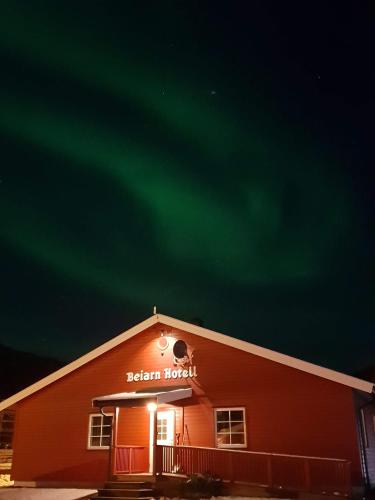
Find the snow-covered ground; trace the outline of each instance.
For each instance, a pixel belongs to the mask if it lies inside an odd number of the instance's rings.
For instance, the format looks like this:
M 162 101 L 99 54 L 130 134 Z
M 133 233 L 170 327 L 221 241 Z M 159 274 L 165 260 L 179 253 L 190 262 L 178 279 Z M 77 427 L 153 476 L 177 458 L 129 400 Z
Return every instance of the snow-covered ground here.
M 96 493 L 96 490 L 78 489 L 62 489 L 40 488 L 0 488 L 0 500 L 78 500 L 86 498 Z M 281 500 L 279 499 L 269 498 L 265 499 L 264 497 L 260 498 L 254 497 L 238 497 L 234 496 L 232 497 L 213 497 L 212 500 Z M 282 499 L 286 500 L 290 499 Z
M 96 493 L 96 490 L 80 489 L 63 489 L 41 488 L 9 488 L 0 488 L 0 500 L 78 500 L 86 498 Z M 265 498 L 247 497 L 234 497 L 213 497 L 212 500 L 265 500 Z M 267 498 L 266 500 L 281 500 L 279 499 Z
M 75 489 L 29 488 L 18 488 L 9 487 L 5 488 L 0 488 L 0 500 L 77 500 L 89 497 L 91 495 L 97 493 L 97 490 L 81 489 Z
M 8 474 L 0 474 L 0 487 L 3 486 L 11 486 L 13 485 L 13 481 L 10 480 L 10 475 Z

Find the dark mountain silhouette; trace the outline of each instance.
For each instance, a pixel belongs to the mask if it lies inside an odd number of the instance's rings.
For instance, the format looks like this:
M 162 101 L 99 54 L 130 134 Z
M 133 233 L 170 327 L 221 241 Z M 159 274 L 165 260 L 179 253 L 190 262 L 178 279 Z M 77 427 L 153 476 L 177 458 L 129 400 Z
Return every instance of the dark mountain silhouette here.
M 53 358 L 44 357 L 34 354 L 17 350 L 0 344 L 0 400 L 4 399 L 8 397 L 42 378 L 63 366 L 65 363 Z

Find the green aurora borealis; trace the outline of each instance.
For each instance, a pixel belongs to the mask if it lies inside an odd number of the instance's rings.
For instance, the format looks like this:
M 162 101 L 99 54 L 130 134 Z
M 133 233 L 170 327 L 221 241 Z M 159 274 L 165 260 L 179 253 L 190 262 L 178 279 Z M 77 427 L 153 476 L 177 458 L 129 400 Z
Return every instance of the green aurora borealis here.
M 49 2 L 3 1 L 0 23 L 0 49 L 3 79 L 0 88 L 0 128 L 3 157 L 0 190 L 4 276 L 3 280 L 1 342 L 20 348 L 67 358 L 80 354 L 150 314 L 155 303 L 163 313 L 189 320 L 195 316 L 203 318 L 206 326 L 283 352 L 347 371 L 370 363 L 375 342 L 372 306 L 371 232 L 364 222 L 369 217 L 361 190 L 368 180 L 362 178 L 359 189 L 351 154 L 341 155 L 337 145 L 352 126 L 350 114 L 346 125 L 325 105 L 332 96 L 312 83 L 285 58 L 285 77 L 294 90 L 278 85 L 278 58 L 253 20 L 251 40 L 236 57 L 248 70 L 233 62 L 223 31 L 203 16 L 197 24 L 193 19 L 201 11 L 197 3 L 166 2 L 157 8 L 151 2 L 146 13 L 135 4 L 92 2 Z M 209 41 L 215 36 L 219 47 L 216 60 Z M 284 108 L 284 100 L 291 103 L 288 115 Z M 258 6 L 258 16 L 267 14 Z

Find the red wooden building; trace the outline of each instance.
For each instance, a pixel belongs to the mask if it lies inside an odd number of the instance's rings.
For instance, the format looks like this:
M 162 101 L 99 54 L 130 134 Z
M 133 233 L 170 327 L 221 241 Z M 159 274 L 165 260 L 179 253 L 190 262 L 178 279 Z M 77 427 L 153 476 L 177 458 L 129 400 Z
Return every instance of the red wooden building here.
M 348 494 L 351 487 L 363 485 L 367 471 L 358 417 L 359 405 L 371 399 L 374 385 L 368 382 L 242 341 L 219 333 L 160 314 L 156 314 L 47 377 L 0 403 L 0 411 L 12 405 L 16 408 L 12 475 L 16 485 L 71 485 L 100 486 L 109 478 L 131 473 L 182 474 L 209 471 L 225 479 L 261 485 L 313 491 Z

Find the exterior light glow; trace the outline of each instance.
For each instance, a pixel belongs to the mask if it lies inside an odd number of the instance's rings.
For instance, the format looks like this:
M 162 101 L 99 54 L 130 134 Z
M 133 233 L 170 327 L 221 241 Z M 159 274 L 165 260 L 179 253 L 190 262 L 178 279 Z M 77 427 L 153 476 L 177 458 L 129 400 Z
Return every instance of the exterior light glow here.
M 168 337 L 167 337 L 162 334 L 161 335 L 158 340 L 157 343 L 158 348 L 162 351 L 166 350 L 167 349 L 169 345 L 169 341 Z
M 151 402 L 147 404 L 147 408 L 149 412 L 155 412 L 157 408 L 157 404 L 153 402 Z

